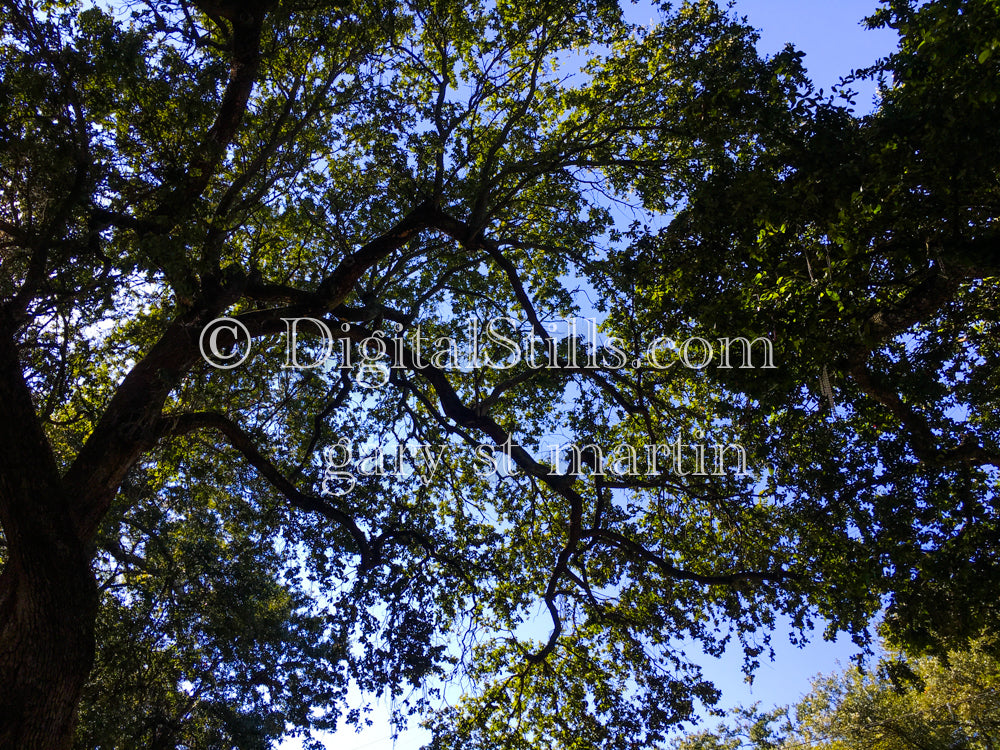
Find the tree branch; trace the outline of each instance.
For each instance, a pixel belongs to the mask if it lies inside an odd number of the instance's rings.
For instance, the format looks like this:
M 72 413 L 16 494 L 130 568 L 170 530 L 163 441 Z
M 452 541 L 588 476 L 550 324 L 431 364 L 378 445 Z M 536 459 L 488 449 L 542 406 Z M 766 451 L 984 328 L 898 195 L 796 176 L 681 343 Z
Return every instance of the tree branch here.
M 231 445 L 244 456 L 254 468 L 298 509 L 317 513 L 341 526 L 349 533 L 356 544 L 364 566 L 369 562 L 372 550 L 366 535 L 349 515 L 318 498 L 300 491 L 258 448 L 251 437 L 237 424 L 223 415 L 211 411 L 162 416 L 158 426 L 160 436 L 177 436 L 203 429 L 214 429 L 226 437 Z

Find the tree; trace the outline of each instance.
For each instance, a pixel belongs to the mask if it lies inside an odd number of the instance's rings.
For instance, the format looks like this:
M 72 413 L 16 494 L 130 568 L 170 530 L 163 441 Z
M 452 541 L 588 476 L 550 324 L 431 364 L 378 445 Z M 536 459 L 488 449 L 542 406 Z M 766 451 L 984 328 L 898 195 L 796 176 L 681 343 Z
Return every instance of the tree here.
M 827 283 L 819 307 L 768 295 L 792 259 L 780 237 L 869 238 L 882 225 L 913 239 L 955 224 L 924 192 L 954 209 L 969 195 L 982 202 L 958 232 L 960 278 L 926 305 L 865 308 L 877 323 L 862 333 L 894 344 L 885 372 L 893 376 L 911 330 L 957 299 L 930 351 L 940 356 L 950 328 L 974 319 L 996 292 L 969 254 L 989 240 L 990 150 L 969 158 L 970 188 L 950 194 L 914 166 L 904 190 L 891 181 L 899 163 L 947 153 L 950 134 L 940 122 L 909 143 L 898 123 L 937 110 L 945 71 L 959 71 L 982 144 L 996 126 L 982 73 L 998 63 L 979 50 L 969 70 L 966 38 L 992 45 L 994 25 L 956 22 L 953 3 L 886 9 L 908 40 L 882 70 L 913 77 L 889 85 L 882 113 L 862 122 L 811 92 L 794 50 L 761 60 L 750 28 L 707 1 L 679 7 L 651 29 L 628 25 L 614 3 L 332 5 L 262 0 L 243 4 L 152 0 L 125 8 L 17 1 L 2 11 L 3 204 L 0 339 L 0 515 L 5 541 L 0 608 L 0 746 L 64 749 L 73 743 L 79 705 L 81 747 L 263 746 L 284 732 L 336 726 L 350 685 L 396 700 L 399 718 L 438 706 L 442 683 L 461 677 L 462 702 L 429 715 L 436 747 L 629 747 L 653 745 L 717 696 L 678 643 L 686 637 L 717 653 L 736 636 L 752 669 L 780 612 L 803 630 L 818 613 L 859 639 L 889 586 L 903 604 L 918 600 L 909 561 L 985 622 L 993 616 L 986 598 L 934 571 L 942 559 L 967 566 L 966 548 L 983 553 L 966 575 L 991 574 L 990 463 L 996 435 L 987 388 L 996 331 L 978 330 L 974 384 L 956 396 L 976 408 L 976 442 L 943 437 L 863 381 L 869 348 L 846 364 L 861 388 L 851 420 L 822 421 L 787 397 L 858 330 L 853 312 L 830 307 L 839 287 Z M 870 282 L 881 305 L 942 282 L 936 266 L 915 274 L 910 245 Z M 714 323 L 736 338 L 731 369 L 687 367 L 698 346 L 674 353 L 665 337 L 704 332 Z M 590 281 L 617 339 L 586 344 L 569 330 L 545 326 L 581 312 L 577 278 Z M 903 513 L 876 503 L 877 534 L 866 525 L 880 465 L 912 499 Z M 879 219 L 873 202 L 841 200 L 860 164 L 875 173 L 874 189 L 898 198 Z M 729 466 L 745 445 L 756 468 L 777 458 L 779 473 L 767 486 Z M 750 339 L 769 332 L 779 343 L 778 369 L 755 365 Z M 626 232 L 615 219 L 618 206 L 644 219 Z M 900 606 L 904 637 L 924 622 Z M 903 420 L 913 453 L 885 428 Z M 937 12 L 930 47 L 912 41 Z M 926 48 L 954 55 L 920 68 Z M 964 513 L 966 533 L 937 526 Z M 858 258 L 833 256 L 846 275 Z M 921 459 L 914 481 L 895 478 Z M 829 471 L 846 445 L 845 472 Z M 758 293 L 771 307 L 747 313 Z
M 810 692 L 794 706 L 763 713 L 755 709 L 738 711 L 736 725 L 685 737 L 674 744 L 677 750 L 704 748 L 734 749 L 744 747 L 778 750 L 797 748 L 823 750 L 908 750 L 915 747 L 924 750 L 989 750 L 995 748 L 1000 719 L 997 685 L 1000 678 L 1000 665 L 994 655 L 997 646 L 991 637 L 974 639 L 968 649 L 949 652 L 945 658 L 928 656 L 912 659 L 890 652 L 872 673 L 854 666 L 841 673 L 815 679 Z
M 705 375 L 716 385 L 744 396 L 722 401 L 719 413 L 743 424 L 740 435 L 755 464 L 774 463 L 769 493 L 787 512 L 786 534 L 794 535 L 806 556 L 840 561 L 823 572 L 836 598 L 863 599 L 865 590 L 886 597 L 888 635 L 915 653 L 947 653 L 996 623 L 1000 540 L 996 502 L 1000 461 L 997 415 L 998 192 L 996 56 L 1000 25 L 995 2 L 926 2 L 886 2 L 867 22 L 890 27 L 901 33 L 898 51 L 862 73 L 881 81 L 879 106 L 870 116 L 854 117 L 841 96 L 804 91 L 786 112 L 762 121 L 758 128 L 719 132 L 714 150 L 706 146 L 676 192 L 687 197 L 669 224 L 657 230 L 636 229 L 634 242 L 612 262 L 607 287 L 629 298 L 614 318 L 621 337 L 649 336 L 681 330 L 712 340 L 738 322 L 748 333 L 772 337 L 784 358 L 776 371 L 707 368 Z M 718 111 L 759 111 L 738 85 L 715 101 Z M 677 142 L 667 133 L 649 146 L 670 153 Z

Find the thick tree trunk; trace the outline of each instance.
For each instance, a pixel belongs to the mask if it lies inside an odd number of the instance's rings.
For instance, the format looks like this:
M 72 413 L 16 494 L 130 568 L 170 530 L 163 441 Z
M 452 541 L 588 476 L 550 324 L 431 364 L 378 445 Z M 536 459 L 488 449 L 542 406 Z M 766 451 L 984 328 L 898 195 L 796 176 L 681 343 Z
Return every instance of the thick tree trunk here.
M 65 750 L 72 746 L 78 701 L 93 660 L 97 593 L 87 541 L 79 534 L 70 499 L 59 476 L 56 460 L 38 419 L 11 338 L 0 335 L 0 516 L 6 544 L 4 568 L 0 578 L 0 747 L 4 750 Z
M 93 661 L 97 592 L 89 562 L 81 550 L 47 548 L 47 553 L 27 569 L 10 563 L 0 577 L 0 740 L 0 747 L 21 750 L 68 750 L 73 742 L 79 697 Z

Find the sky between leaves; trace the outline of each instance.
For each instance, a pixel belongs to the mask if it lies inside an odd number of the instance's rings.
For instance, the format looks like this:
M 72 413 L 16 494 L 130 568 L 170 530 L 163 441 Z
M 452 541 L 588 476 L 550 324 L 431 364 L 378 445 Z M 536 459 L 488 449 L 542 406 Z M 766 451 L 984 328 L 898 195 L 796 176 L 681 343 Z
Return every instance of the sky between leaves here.
M 777 53 L 788 41 L 806 54 L 804 61 L 815 87 L 828 91 L 854 69 L 866 66 L 895 49 L 896 35 L 890 29 L 866 30 L 860 22 L 876 8 L 877 0 L 735 0 L 734 10 L 762 32 L 757 49 L 763 54 Z M 856 650 L 849 640 L 835 643 L 813 642 L 801 650 L 791 645 L 779 633 L 775 633 L 775 662 L 762 664 L 752 687 L 745 684 L 741 670 L 742 656 L 736 648 L 720 660 L 705 655 L 700 661 L 705 673 L 723 692 L 720 708 L 761 701 L 764 706 L 788 704 L 795 701 L 808 691 L 810 678 L 817 673 L 835 671 L 840 663 L 846 664 Z M 415 726 L 393 743 L 384 708 L 376 706 L 372 726 L 358 734 L 350 727 L 329 736 L 324 743 L 332 750 L 418 750 L 429 735 Z M 860 114 L 871 111 L 876 104 L 874 83 L 865 81 L 850 86 L 858 93 L 855 109 Z M 647 2 L 626 7 L 627 18 L 636 22 L 647 23 L 655 17 L 655 12 Z M 301 742 L 289 740 L 279 745 L 279 750 L 300 750 Z

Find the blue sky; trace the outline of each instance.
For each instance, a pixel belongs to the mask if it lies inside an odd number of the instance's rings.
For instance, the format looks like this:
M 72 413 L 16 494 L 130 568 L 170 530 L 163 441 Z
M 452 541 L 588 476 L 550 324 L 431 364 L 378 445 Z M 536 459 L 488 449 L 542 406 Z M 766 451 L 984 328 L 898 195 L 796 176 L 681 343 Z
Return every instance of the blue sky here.
M 806 53 L 804 61 L 815 86 L 828 90 L 853 69 L 865 67 L 895 49 L 896 33 L 887 29 L 868 30 L 862 27 L 861 21 L 878 7 L 875 1 L 839 0 L 828 2 L 821 0 L 739 0 L 734 7 L 739 14 L 747 17 L 751 25 L 761 30 L 761 38 L 757 48 L 764 53 L 777 53 L 788 41 Z M 858 113 L 865 113 L 874 108 L 874 85 L 866 82 L 851 86 L 860 93 L 856 100 Z
M 864 67 L 894 50 L 896 37 L 891 30 L 865 30 L 860 21 L 877 7 L 876 1 L 848 0 L 737 0 L 734 10 L 762 32 L 758 48 L 761 53 L 770 54 L 781 50 L 788 41 L 807 54 L 803 60 L 816 87 L 827 90 L 854 69 Z M 794 702 L 808 690 L 810 678 L 819 673 L 827 673 L 846 665 L 856 649 L 846 638 L 833 644 L 822 641 L 819 633 L 814 634 L 814 642 L 802 649 L 792 646 L 780 628 L 774 635 L 775 661 L 761 665 L 752 688 L 745 683 L 741 672 L 742 654 L 735 648 L 721 660 L 706 656 L 699 660 L 706 674 L 723 692 L 721 708 L 760 701 L 764 706 Z M 351 728 L 330 736 L 327 746 L 339 750 L 417 750 L 428 735 L 420 731 L 409 732 L 393 745 L 382 711 L 376 710 L 372 727 L 357 735 Z M 875 105 L 875 86 L 867 83 L 852 85 L 858 92 L 856 107 L 859 114 L 871 111 Z M 634 19 L 644 21 L 643 10 L 636 6 L 628 13 Z M 299 742 L 287 742 L 281 750 L 299 750 Z

